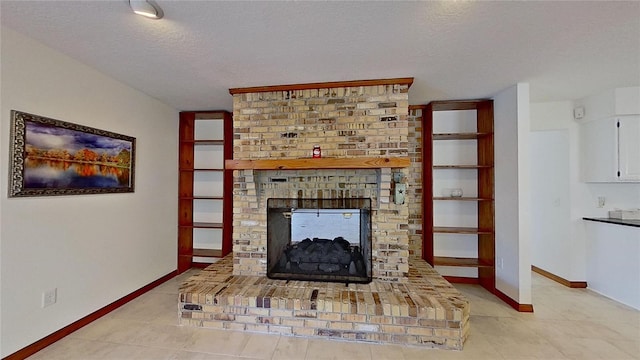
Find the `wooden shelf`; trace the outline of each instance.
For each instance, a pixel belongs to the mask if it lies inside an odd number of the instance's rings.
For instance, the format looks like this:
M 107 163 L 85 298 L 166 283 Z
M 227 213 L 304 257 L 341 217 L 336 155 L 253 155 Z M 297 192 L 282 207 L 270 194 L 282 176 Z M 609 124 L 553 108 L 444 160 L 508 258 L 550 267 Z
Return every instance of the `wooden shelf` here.
M 194 168 L 193 171 L 211 171 L 218 172 L 223 171 L 226 169 L 222 168 Z
M 194 140 L 194 145 L 224 145 L 224 140 Z
M 450 257 L 446 257 L 434 256 L 434 265 L 439 266 L 467 267 L 474 267 L 476 268 L 485 267 L 489 268 L 493 267 L 491 264 L 485 263 L 477 258 L 466 258 Z
M 450 197 L 434 197 L 433 200 L 442 201 L 493 201 L 493 199 L 489 198 L 469 197 L 452 197 L 448 196 Z
M 198 140 L 183 140 L 182 142 L 183 144 L 196 145 L 224 145 L 224 140 L 218 139 L 202 139 Z
M 433 226 L 433 232 L 436 233 L 460 234 L 491 234 L 494 232 L 490 229 L 483 229 L 468 227 L 447 227 Z
M 223 197 L 221 196 L 183 196 L 179 198 L 183 200 L 223 200 Z
M 198 171 L 209 172 L 220 172 L 226 170 L 223 168 L 180 168 L 179 171 L 184 172 L 194 172 Z
M 476 169 L 491 168 L 494 166 L 490 165 L 435 165 L 434 164 L 433 169 Z
M 433 140 L 467 140 L 476 139 L 487 136 L 493 133 L 438 133 L 433 135 Z
M 222 257 L 222 250 L 214 249 L 200 249 L 194 248 L 193 251 L 192 255 L 195 257 Z
M 265 170 L 293 170 L 316 169 L 362 169 L 385 168 L 401 168 L 410 166 L 410 157 L 388 157 L 384 158 L 376 157 L 364 157 L 360 158 L 315 158 L 293 159 L 268 159 L 246 160 L 225 160 L 225 169 L 241 170 L 242 169 Z
M 223 223 L 219 223 L 201 222 L 194 222 L 191 227 L 196 228 L 209 228 L 220 229 L 223 227 Z

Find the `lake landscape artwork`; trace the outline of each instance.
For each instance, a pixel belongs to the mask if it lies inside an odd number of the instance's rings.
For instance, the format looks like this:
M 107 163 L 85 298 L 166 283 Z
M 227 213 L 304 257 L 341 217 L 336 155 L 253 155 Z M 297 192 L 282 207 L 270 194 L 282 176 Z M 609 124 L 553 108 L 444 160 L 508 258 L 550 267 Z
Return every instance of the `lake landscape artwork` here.
M 121 192 L 133 192 L 134 178 L 135 138 L 106 131 L 20 112 L 12 111 L 12 164 L 10 196 L 30 196 L 86 194 Z

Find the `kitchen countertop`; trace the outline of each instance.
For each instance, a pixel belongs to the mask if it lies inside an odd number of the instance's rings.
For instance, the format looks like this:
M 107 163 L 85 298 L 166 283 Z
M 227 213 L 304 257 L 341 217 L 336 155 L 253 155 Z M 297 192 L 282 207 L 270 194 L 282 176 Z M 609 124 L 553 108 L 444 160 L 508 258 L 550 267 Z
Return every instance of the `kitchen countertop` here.
M 601 218 L 583 217 L 583 221 L 584 220 L 607 223 L 619 225 L 636 227 L 640 227 L 640 220 L 626 220 L 610 218 Z

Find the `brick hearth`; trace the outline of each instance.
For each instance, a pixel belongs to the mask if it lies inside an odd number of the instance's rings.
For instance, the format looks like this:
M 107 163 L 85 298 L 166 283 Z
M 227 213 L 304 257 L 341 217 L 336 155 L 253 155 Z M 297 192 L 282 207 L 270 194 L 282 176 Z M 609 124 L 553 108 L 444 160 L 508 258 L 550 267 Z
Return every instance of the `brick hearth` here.
M 440 348 L 461 350 L 469 329 L 469 304 L 465 297 L 422 260 L 410 258 L 408 281 L 403 283 L 375 280 L 369 284 L 351 284 L 347 286 L 341 283 L 271 280 L 263 276 L 232 275 L 232 256 L 228 256 L 188 279 L 180 288 L 179 318 L 180 324 L 191 326 L 320 338 L 333 338 L 369 342 L 419 345 Z

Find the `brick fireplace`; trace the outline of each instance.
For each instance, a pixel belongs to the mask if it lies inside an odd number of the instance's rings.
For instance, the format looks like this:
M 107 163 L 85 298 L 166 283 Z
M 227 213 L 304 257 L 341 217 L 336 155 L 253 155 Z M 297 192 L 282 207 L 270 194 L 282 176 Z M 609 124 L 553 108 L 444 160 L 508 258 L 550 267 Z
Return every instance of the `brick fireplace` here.
M 302 336 L 331 337 L 352 340 L 422 345 L 460 350 L 468 332 L 469 302 L 425 262 L 409 255 L 409 202 L 393 195 L 397 185 L 410 183 L 410 162 L 408 90 L 413 78 L 395 79 L 233 89 L 234 158 L 226 162 L 226 167 L 233 169 L 233 253 L 186 282 L 180 289 L 180 324 Z M 370 227 L 370 283 L 291 281 L 268 278 L 268 203 L 274 199 L 292 201 L 338 202 L 366 198 Z M 315 145 L 321 147 L 322 158 L 312 158 Z
M 373 158 L 408 158 L 408 94 L 409 82 L 397 84 L 327 88 L 283 91 L 267 91 L 234 95 L 234 161 L 256 163 L 264 159 L 308 159 L 312 169 L 283 168 L 235 170 L 234 175 L 233 254 L 235 275 L 266 275 L 267 229 L 266 203 L 269 198 L 315 198 L 319 199 L 370 198 L 372 202 L 372 278 L 390 281 L 406 281 L 408 270 L 408 203 L 394 204 L 391 192 L 395 173 L 400 173 L 400 178 L 407 179 L 407 168 L 391 168 L 382 163 L 380 167 L 367 169 L 355 168 L 330 169 L 315 159 L 311 159 L 314 145 L 320 145 L 323 159 L 348 159 L 357 163 L 360 158 L 364 161 Z

